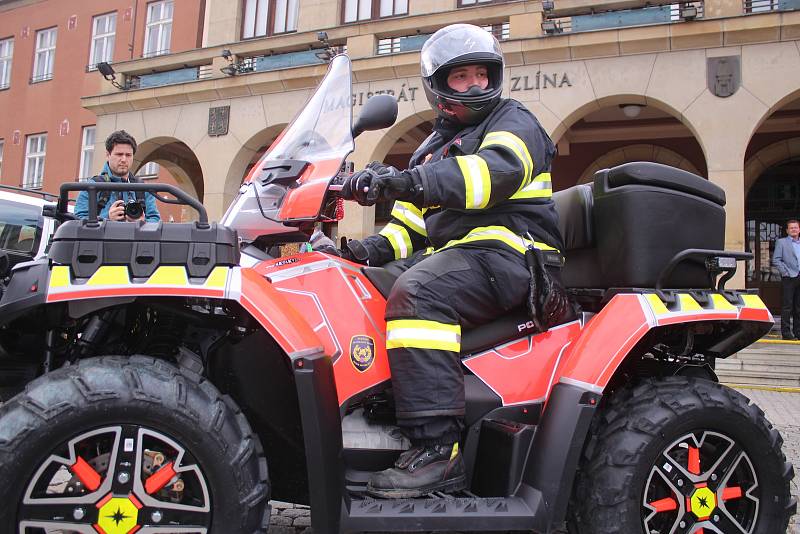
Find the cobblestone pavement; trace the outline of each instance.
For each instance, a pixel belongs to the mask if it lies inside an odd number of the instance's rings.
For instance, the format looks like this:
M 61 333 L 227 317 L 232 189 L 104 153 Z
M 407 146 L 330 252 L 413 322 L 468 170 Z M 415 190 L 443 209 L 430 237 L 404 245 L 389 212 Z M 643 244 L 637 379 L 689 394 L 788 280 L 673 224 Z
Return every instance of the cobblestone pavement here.
M 782 434 L 784 441 L 783 449 L 789 461 L 793 462 L 797 474 L 792 483 L 792 494 L 800 499 L 800 450 L 800 393 L 795 393 L 745 388 L 736 388 L 742 393 L 760 406 L 766 413 L 768 418 Z M 312 534 L 313 530 L 310 527 L 310 511 L 308 507 L 286 503 L 273 502 L 272 522 L 268 534 Z M 788 533 L 795 534 L 800 534 L 800 518 L 795 514 L 790 523 Z

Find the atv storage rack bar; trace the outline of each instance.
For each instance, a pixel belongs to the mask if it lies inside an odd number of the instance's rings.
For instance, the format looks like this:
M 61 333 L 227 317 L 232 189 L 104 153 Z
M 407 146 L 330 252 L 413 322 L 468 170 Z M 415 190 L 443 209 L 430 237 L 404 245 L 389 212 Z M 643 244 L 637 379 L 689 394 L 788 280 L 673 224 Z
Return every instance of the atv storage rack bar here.
M 66 207 L 69 200 L 67 195 L 71 191 L 89 191 L 89 212 L 87 220 L 87 224 L 97 224 L 98 220 L 97 192 L 104 191 L 134 192 L 138 191 L 151 193 L 161 202 L 169 204 L 186 204 L 198 211 L 199 219 L 196 223 L 198 228 L 209 228 L 207 211 L 202 203 L 177 187 L 166 184 L 106 182 L 97 182 L 66 183 L 61 185 L 57 211 L 62 216 L 68 213 Z M 156 193 L 163 192 L 173 195 L 175 199 L 167 198 Z

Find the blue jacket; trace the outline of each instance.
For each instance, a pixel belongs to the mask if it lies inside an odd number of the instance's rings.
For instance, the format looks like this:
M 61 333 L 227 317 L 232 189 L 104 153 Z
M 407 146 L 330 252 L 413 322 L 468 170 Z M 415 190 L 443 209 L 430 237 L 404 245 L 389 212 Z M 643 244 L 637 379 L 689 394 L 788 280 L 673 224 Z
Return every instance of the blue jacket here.
M 800 263 L 794 249 L 791 238 L 787 236 L 776 241 L 775 250 L 773 255 L 772 264 L 777 267 L 782 277 L 796 277 L 800 272 Z
M 145 209 L 145 218 L 147 222 L 157 222 L 161 220 L 155 197 L 149 193 L 144 193 Z M 98 215 L 99 218 L 104 219 L 108 218 L 109 209 L 119 197 L 120 193 L 123 201 L 127 203 L 129 198 L 132 200 L 136 198 L 132 192 L 112 192 L 109 192 L 108 200 Z M 81 191 L 76 200 L 75 209 L 74 213 L 78 219 L 84 219 L 88 218 L 89 212 L 89 200 L 87 191 Z M 107 162 L 101 173 L 109 177 L 111 182 L 115 182 L 132 181 L 133 176 L 130 172 L 125 180 L 112 174 Z

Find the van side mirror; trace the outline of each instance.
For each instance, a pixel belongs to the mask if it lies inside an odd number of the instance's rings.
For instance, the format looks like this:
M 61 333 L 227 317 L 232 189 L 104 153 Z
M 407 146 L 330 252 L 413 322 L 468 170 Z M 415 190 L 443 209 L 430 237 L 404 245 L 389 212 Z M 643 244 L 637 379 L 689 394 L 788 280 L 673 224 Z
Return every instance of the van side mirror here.
M 382 129 L 393 125 L 396 120 L 398 112 L 397 102 L 393 96 L 385 94 L 371 96 L 364 105 L 360 115 L 353 127 L 352 133 L 354 138 L 365 131 Z

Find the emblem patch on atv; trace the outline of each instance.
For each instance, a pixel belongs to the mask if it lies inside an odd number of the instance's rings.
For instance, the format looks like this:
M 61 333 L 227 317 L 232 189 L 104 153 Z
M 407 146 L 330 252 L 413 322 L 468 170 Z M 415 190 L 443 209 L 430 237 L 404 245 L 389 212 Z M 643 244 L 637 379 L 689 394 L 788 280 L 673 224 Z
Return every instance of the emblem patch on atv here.
M 372 366 L 375 356 L 375 342 L 371 337 L 363 335 L 356 335 L 351 338 L 350 347 L 350 358 L 353 365 L 359 372 L 365 372 Z

